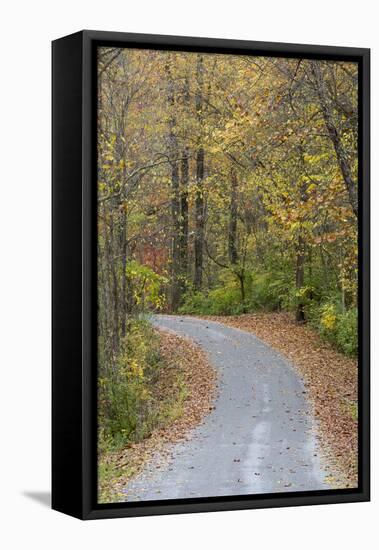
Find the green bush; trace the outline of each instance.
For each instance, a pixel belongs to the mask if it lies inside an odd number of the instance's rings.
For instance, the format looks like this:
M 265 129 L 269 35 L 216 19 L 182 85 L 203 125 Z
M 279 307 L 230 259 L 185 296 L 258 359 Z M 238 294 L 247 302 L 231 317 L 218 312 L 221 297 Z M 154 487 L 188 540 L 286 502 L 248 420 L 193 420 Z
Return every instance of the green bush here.
M 242 313 L 244 309 L 244 305 L 241 301 L 240 292 L 237 288 L 218 287 L 206 293 L 197 292 L 188 294 L 185 297 L 184 303 L 179 310 L 179 312 L 184 314 L 213 315 L 236 315 Z
M 291 308 L 293 289 L 293 284 L 288 275 L 283 273 L 265 272 L 257 272 L 251 274 L 251 279 L 249 301 L 249 309 L 253 310 L 262 309 L 271 311 Z
M 215 288 L 205 292 L 195 292 L 191 289 L 185 296 L 183 304 L 178 311 L 185 314 L 212 315 L 236 315 L 242 313 L 246 310 L 247 304 L 242 302 L 241 297 L 241 290 L 236 276 L 227 270 L 220 278 L 223 284 Z M 248 281 L 245 282 L 246 286 L 248 286 Z
M 358 336 L 357 309 L 353 308 L 340 315 L 338 319 L 336 337 L 336 343 L 343 352 L 348 355 L 356 356 L 358 352 Z
M 358 351 L 358 321 L 357 308 L 352 308 L 346 311 L 342 311 L 341 307 L 332 302 L 329 302 L 322 305 L 318 308 L 318 323 L 314 317 L 313 325 L 317 327 L 322 337 L 334 344 L 338 349 L 347 355 L 356 356 Z
M 184 314 L 213 315 L 237 315 L 242 313 L 263 310 L 273 311 L 280 310 L 294 311 L 299 301 L 303 303 L 307 320 L 313 328 L 319 332 L 321 336 L 330 342 L 339 350 L 347 355 L 356 356 L 358 349 L 357 309 L 353 308 L 343 311 L 341 305 L 341 296 L 339 292 L 331 290 L 326 291 L 316 285 L 307 284 L 302 289 L 296 289 L 292 273 L 275 271 L 259 272 L 250 272 L 245 279 L 246 300 L 242 304 L 240 286 L 235 276 L 229 271 L 223 274 L 222 279 L 224 284 L 206 292 L 188 292 L 185 297 L 184 303 L 179 311 Z
M 211 305 L 208 293 L 190 291 L 185 294 L 183 304 L 179 309 L 179 313 L 186 314 L 194 314 L 205 315 L 210 314 Z
M 128 322 L 127 329 L 127 335 L 115 360 L 113 365 L 103 365 L 100 360 L 100 370 L 98 382 L 99 408 L 99 428 L 100 450 L 106 450 L 112 448 L 117 448 L 132 441 L 139 441 L 148 435 L 155 424 L 159 413 L 159 404 L 153 400 L 151 389 L 158 375 L 161 359 L 159 349 L 159 338 L 147 321 L 140 319 L 133 319 Z
M 112 365 L 104 364 L 100 353 L 99 362 L 98 392 L 99 448 L 100 455 L 125 447 L 131 443 L 140 441 L 149 436 L 155 428 L 163 426 L 179 417 L 182 413 L 183 405 L 187 395 L 187 389 L 183 379 L 183 374 L 179 365 L 173 369 L 161 352 L 161 338 L 148 321 L 140 317 L 130 319 L 127 324 L 127 333 L 120 350 Z
M 244 282 L 245 286 L 245 302 L 241 298 L 241 290 L 238 278 L 232 272 L 226 271 L 222 276 L 223 285 L 206 292 L 198 292 L 190 291 L 186 294 L 184 302 L 179 311 L 185 314 L 214 315 L 234 315 L 259 310 L 267 310 L 271 311 L 283 309 L 290 309 L 291 303 L 295 301 L 293 284 L 288 276 L 284 274 L 280 276 L 271 272 L 259 273 L 250 272 L 246 273 Z
M 237 315 L 243 312 L 244 308 L 241 298 L 240 289 L 235 286 L 231 286 L 229 287 L 220 287 L 210 291 L 208 297 L 210 304 L 209 313 L 212 315 Z

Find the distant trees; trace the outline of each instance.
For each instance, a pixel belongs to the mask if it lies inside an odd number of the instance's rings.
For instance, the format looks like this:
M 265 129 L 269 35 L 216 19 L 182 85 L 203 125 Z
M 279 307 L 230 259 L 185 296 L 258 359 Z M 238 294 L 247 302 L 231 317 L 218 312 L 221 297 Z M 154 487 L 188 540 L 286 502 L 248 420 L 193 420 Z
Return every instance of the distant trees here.
M 358 164 L 357 158 L 358 111 L 357 66 L 352 63 L 110 48 L 100 48 L 98 60 L 99 81 L 98 146 L 98 241 L 99 327 L 105 364 L 112 364 L 127 333 L 127 320 L 144 308 L 160 307 L 168 311 L 239 313 L 260 308 L 292 310 L 299 323 L 308 320 L 321 324 L 326 306 L 335 308 L 335 317 L 356 307 L 357 263 Z M 156 274 L 155 291 L 151 293 L 151 280 Z M 143 273 L 141 265 L 152 271 Z

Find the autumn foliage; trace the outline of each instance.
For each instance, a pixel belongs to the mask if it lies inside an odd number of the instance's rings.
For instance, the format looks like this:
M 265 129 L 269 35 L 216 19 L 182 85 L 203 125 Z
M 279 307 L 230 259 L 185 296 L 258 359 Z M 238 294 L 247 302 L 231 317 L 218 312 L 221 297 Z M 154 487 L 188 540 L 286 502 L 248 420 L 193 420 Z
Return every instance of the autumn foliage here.
M 156 311 L 230 315 L 259 311 L 287 311 L 298 324 L 306 323 L 345 354 L 357 355 L 357 345 L 358 88 L 358 66 L 349 62 L 133 49 L 99 48 L 98 57 L 98 287 L 99 396 L 102 442 L 135 442 L 151 431 L 153 423 L 149 398 L 159 365 L 155 349 L 159 348 L 141 316 Z M 125 402 L 131 403 L 128 415 L 123 411 Z

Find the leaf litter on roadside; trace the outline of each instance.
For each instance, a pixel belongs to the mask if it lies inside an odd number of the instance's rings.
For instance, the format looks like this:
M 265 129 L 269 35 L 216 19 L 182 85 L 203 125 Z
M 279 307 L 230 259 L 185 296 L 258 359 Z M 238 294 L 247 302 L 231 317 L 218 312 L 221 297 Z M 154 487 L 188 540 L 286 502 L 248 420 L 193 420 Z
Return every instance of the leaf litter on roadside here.
M 162 464 L 169 462 L 172 457 L 169 444 L 189 439 L 192 429 L 202 422 L 205 416 L 215 409 L 214 402 L 217 391 L 217 382 L 216 371 L 211 365 L 205 353 L 189 339 L 178 335 L 168 330 L 158 330 L 161 339 L 160 350 L 165 363 L 165 367 L 155 390 L 163 402 L 171 396 L 173 385 L 173 380 L 180 376 L 185 394 L 181 408 L 177 415 L 160 428 L 155 429 L 149 437 L 120 451 L 108 454 L 106 459 L 115 474 L 110 486 L 102 489 L 107 502 L 124 500 L 128 497 L 123 491 L 132 477 L 136 476 L 149 462 L 154 463 L 154 468 L 160 468 Z
M 219 322 L 229 326 L 251 332 L 288 358 L 302 378 L 307 393 L 312 403 L 320 441 L 323 464 L 330 473 L 326 479 L 333 486 L 353 488 L 358 485 L 358 420 L 357 415 L 358 369 L 357 361 L 338 352 L 307 325 L 296 323 L 289 313 L 263 313 L 245 314 L 237 316 L 207 316 L 202 318 Z

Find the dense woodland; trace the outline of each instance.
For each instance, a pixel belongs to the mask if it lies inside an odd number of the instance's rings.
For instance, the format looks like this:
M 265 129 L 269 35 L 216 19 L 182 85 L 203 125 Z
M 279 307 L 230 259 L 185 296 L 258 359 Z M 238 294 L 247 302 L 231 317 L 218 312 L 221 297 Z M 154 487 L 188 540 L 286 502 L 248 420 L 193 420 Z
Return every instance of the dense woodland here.
M 160 414 L 158 405 L 149 401 L 149 384 L 155 378 L 160 349 L 144 313 L 156 311 L 201 314 L 240 314 L 262 310 L 289 310 L 298 323 L 308 323 L 343 352 L 354 356 L 357 350 L 357 305 L 358 67 L 355 63 L 298 59 L 274 58 L 130 49 L 103 48 L 98 51 L 98 238 L 99 340 L 99 410 L 103 440 L 123 442 L 144 437 Z

